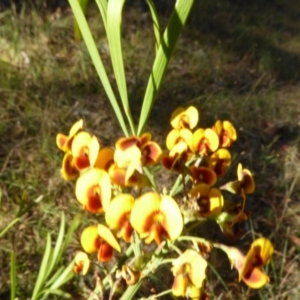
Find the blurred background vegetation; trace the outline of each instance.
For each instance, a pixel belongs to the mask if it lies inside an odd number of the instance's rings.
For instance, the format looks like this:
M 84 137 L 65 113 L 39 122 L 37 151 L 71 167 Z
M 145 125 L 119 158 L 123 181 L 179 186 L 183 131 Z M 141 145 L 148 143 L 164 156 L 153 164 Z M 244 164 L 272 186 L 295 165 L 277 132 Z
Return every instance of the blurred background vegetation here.
M 232 173 L 234 177 L 237 161 L 253 171 L 257 185 L 256 193 L 248 197 L 247 208 L 252 211 L 251 220 L 245 224 L 243 234 L 238 244 L 244 250 L 255 235 L 264 234 L 272 240 L 276 249 L 273 261 L 269 266 L 270 284 L 261 291 L 254 291 L 237 284 L 236 273 L 223 271 L 229 267 L 219 252 L 211 258 L 219 275 L 226 278 L 228 291 L 213 272 L 209 272 L 207 287 L 212 299 L 297 299 L 300 295 L 299 279 L 300 273 L 300 151 L 300 2 L 289 0 L 215 0 L 207 1 L 197 0 L 178 44 L 151 115 L 148 128 L 162 145 L 169 129 L 169 116 L 176 107 L 194 105 L 201 110 L 201 126 L 212 126 L 217 118 L 232 120 L 238 131 L 239 138 L 233 148 L 234 158 Z M 71 125 L 80 118 L 84 119 L 86 126 L 98 136 L 103 146 L 113 145 L 116 139 L 122 135 L 83 42 L 76 42 L 74 38 L 72 13 L 66 1 L 1 1 L 0 5 L 0 186 L 1 192 L 0 223 L 1 230 L 16 216 L 22 216 L 21 221 L 2 238 L 0 244 L 0 299 L 8 299 L 10 286 L 8 253 L 13 249 L 17 258 L 18 294 L 22 300 L 29 296 L 35 281 L 47 232 L 57 235 L 60 213 L 64 210 L 68 222 L 78 213 L 82 214 L 82 228 L 88 221 L 75 199 L 72 183 L 65 183 L 59 173 L 62 158 L 54 143 L 57 132 L 67 133 Z M 124 12 L 123 41 L 127 80 L 134 117 L 137 117 L 154 54 L 151 20 L 144 1 L 128 1 Z M 96 5 L 90 0 L 87 16 L 107 69 L 111 69 L 107 42 Z M 93 282 L 78 277 L 65 288 L 76 299 L 86 299 Z M 175 1 L 157 1 L 161 23 L 165 26 Z M 151 294 L 150 289 L 154 286 L 157 291 L 168 288 L 167 283 L 151 280 L 142 290 L 140 297 Z M 74 251 L 81 248 L 75 236 L 63 260 L 71 261 Z M 161 185 L 168 186 L 169 174 L 165 171 Z M 215 234 L 215 238 L 232 245 L 236 243 Z

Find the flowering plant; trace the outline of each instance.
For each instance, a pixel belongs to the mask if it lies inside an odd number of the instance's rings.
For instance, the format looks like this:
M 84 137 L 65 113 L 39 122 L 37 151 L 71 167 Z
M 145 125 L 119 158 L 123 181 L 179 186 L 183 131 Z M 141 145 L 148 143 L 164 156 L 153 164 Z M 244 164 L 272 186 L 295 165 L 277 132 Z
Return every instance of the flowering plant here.
M 76 0 L 70 0 L 71 6 L 102 83 L 125 135 L 115 142 L 114 147 L 103 147 L 95 135 L 84 128 L 83 120 L 77 121 L 71 128 L 68 135 L 59 133 L 56 140 L 58 148 L 64 152 L 61 173 L 65 180 L 76 180 L 75 187 L 76 198 L 84 210 L 97 215 L 99 222 L 88 226 L 81 233 L 80 241 L 82 248 L 75 256 L 74 272 L 86 275 L 93 267 L 97 272 L 95 293 L 99 299 L 104 299 L 105 292 L 110 289 L 110 298 L 121 292 L 120 299 L 132 299 L 145 278 L 157 270 L 160 265 L 169 263 L 173 279 L 171 288 L 156 295 L 156 297 L 171 293 L 175 296 L 196 299 L 208 298 L 205 288 L 206 272 L 211 251 L 215 248 L 223 250 L 227 255 L 232 267 L 236 268 L 239 275 L 238 279 L 252 288 L 262 288 L 270 279 L 261 269 L 272 258 L 273 246 L 268 239 L 261 237 L 253 241 L 246 256 L 236 248 L 213 242 L 209 239 L 193 235 L 193 229 L 207 220 L 215 221 L 220 227 L 223 234 L 232 239 L 236 239 L 241 231 L 241 223 L 248 219 L 250 212 L 245 209 L 246 195 L 254 192 L 255 185 L 251 172 L 239 163 L 237 169 L 237 180 L 220 185 L 232 161 L 229 149 L 238 136 L 232 122 L 217 120 L 211 128 L 198 128 L 199 112 L 195 106 L 177 108 L 171 115 L 170 122 L 172 128 L 166 138 L 166 151 L 154 140 L 151 132 L 144 132 L 144 128 L 177 39 L 193 4 L 193 0 L 178 0 L 164 34 L 161 39 L 157 14 L 152 0 L 147 0 L 153 21 L 156 40 L 156 57 L 146 90 L 138 126 L 133 122 L 127 92 L 121 45 L 121 14 L 125 0 L 97 0 L 108 38 L 112 63 L 120 97 L 128 124 L 127 126 L 111 86 L 80 5 Z M 178 175 L 173 185 L 167 186 L 156 180 L 154 168 L 159 165 Z M 111 261 L 116 262 L 107 273 L 104 265 Z M 236 194 L 238 201 L 231 201 L 227 193 Z

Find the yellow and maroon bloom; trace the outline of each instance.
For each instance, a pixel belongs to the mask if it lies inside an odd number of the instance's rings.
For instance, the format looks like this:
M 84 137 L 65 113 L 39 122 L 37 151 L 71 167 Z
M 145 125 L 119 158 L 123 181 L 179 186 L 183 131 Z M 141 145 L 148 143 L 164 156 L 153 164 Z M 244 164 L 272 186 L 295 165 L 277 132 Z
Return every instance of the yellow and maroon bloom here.
M 224 176 L 227 168 L 230 166 L 231 162 L 231 156 L 230 152 L 226 149 L 219 149 L 211 155 L 209 159 L 209 165 L 210 169 L 214 170 L 214 171 L 218 177 Z
M 191 129 L 195 128 L 198 123 L 199 119 L 199 114 L 198 110 L 195 107 L 191 106 L 186 109 L 182 107 L 177 108 L 172 114 L 171 117 L 171 125 L 174 129 L 178 129 L 185 128 Z
M 152 137 L 150 133 L 146 132 L 140 136 L 133 136 L 125 138 L 120 138 L 116 143 L 116 148 L 121 153 L 125 151 L 135 147 L 139 149 L 141 154 L 139 158 L 143 166 L 148 165 L 156 164 L 160 160 L 162 152 L 161 148 L 156 142 L 152 141 Z M 119 153 L 115 162 L 121 167 L 117 161 L 120 154 Z M 133 154 L 132 159 L 136 159 Z M 130 154 L 134 152 L 129 151 Z M 124 154 L 127 156 L 128 158 L 128 154 Z
M 230 261 L 232 266 L 236 268 L 239 274 L 239 281 L 243 280 L 245 284 L 251 288 L 256 289 L 263 287 L 266 283 L 270 281 L 268 276 L 260 269 L 269 262 L 274 251 L 273 245 L 268 239 L 264 238 L 258 238 L 252 243 L 250 248 L 246 256 L 242 253 L 236 248 L 218 244 L 215 246 L 223 250 L 227 255 Z
M 141 275 L 141 272 L 135 270 L 127 265 L 123 265 L 122 268 L 122 270 L 117 270 L 116 274 L 116 278 L 120 278 L 121 277 L 125 280 L 127 285 L 132 285 L 138 282 L 139 279 Z
M 130 194 L 120 194 L 112 199 L 105 213 L 105 219 L 107 224 L 111 230 L 117 230 L 117 237 L 120 238 L 122 237 L 126 242 L 130 242 L 133 229 L 130 223 L 130 214 L 134 204 L 134 197 Z
M 193 188 L 189 191 L 189 195 L 194 198 L 195 198 L 198 205 L 199 211 L 199 215 L 203 217 L 209 217 L 214 216 L 219 213 L 220 213 L 223 207 L 224 203 L 223 195 L 221 193 L 218 188 L 211 188 L 208 184 L 204 183 L 199 183 Z
M 180 128 L 182 129 L 174 129 L 170 131 L 166 139 L 166 145 L 168 150 L 172 151 L 180 154 L 184 152 L 191 151 L 192 147 L 192 139 L 193 135 L 191 131 L 189 129 L 185 128 Z M 179 147 L 179 148 L 175 150 L 177 151 L 173 150 L 175 146 Z M 179 145 L 181 146 L 177 146 L 178 145 Z
M 220 147 L 224 148 L 228 148 L 237 138 L 236 130 L 235 129 L 233 125 L 228 121 L 223 121 L 217 120 L 214 126 L 213 125 L 213 129 L 217 134 L 219 138 L 220 143 Z
M 219 146 L 219 138 L 216 132 L 213 130 L 209 128 L 206 129 L 200 128 L 193 133 L 192 142 L 192 148 L 193 152 L 197 153 L 200 155 L 208 155 L 208 154 L 217 150 Z
M 250 194 L 254 192 L 255 188 L 255 183 L 251 172 L 247 169 L 243 169 L 241 162 L 240 164 L 239 162 L 237 170 L 237 174 L 238 180 L 230 182 L 227 183 L 220 188 L 221 189 L 226 190 L 230 192 L 235 194 L 239 194 L 243 196 L 245 194 Z
M 108 172 L 109 168 L 114 164 L 114 150 L 108 147 L 104 147 L 99 150 L 97 158 L 94 164 L 95 169 L 96 168 L 103 169 Z
M 71 148 L 71 152 L 73 156 L 74 160 L 74 164 L 76 168 L 80 171 L 81 171 L 90 166 L 89 153 L 89 144 L 93 141 L 92 137 L 88 132 L 82 131 L 81 131 L 74 137 Z
M 206 276 L 207 261 L 196 251 L 191 249 L 188 249 L 175 260 L 173 262 L 172 272 L 174 276 L 174 281 L 172 287 L 172 292 L 175 296 L 180 297 L 189 297 L 193 296 L 192 300 L 193 299 L 199 299 Z M 194 298 L 195 294 L 197 294 L 197 298 Z
M 83 121 L 82 119 L 74 123 L 69 132 L 69 134 L 68 136 L 61 133 L 58 133 L 56 137 L 56 143 L 58 148 L 63 151 L 66 152 L 71 150 L 72 143 L 73 139 L 78 132 L 80 132 L 83 127 Z
M 107 262 L 112 258 L 113 254 L 113 249 L 117 250 L 119 253 L 121 249 L 116 239 L 110 230 L 105 226 L 101 224 L 97 225 L 92 225 L 85 228 L 82 232 L 80 241 L 84 251 L 90 254 L 91 253 L 97 252 L 97 257 L 99 261 L 103 262 Z
M 139 234 L 141 238 L 145 238 L 145 242 L 148 244 L 154 240 L 159 245 L 164 237 L 168 239 L 174 240 L 179 237 L 183 228 L 183 219 L 178 205 L 174 199 L 167 195 L 160 195 L 154 192 L 148 192 L 139 197 L 135 202 L 131 213 L 130 220 L 132 226 Z
M 86 275 L 89 269 L 90 265 L 90 261 L 88 255 L 84 252 L 80 251 L 76 253 L 75 257 L 75 261 L 74 272 L 77 273 L 82 273 L 82 275 Z
M 109 169 L 108 172 L 109 175 L 112 183 L 118 185 L 122 187 L 133 187 L 135 186 L 140 187 L 151 186 L 151 184 L 147 176 L 143 174 L 141 174 L 136 170 L 121 168 L 119 168 L 116 164 L 112 164 Z
M 110 178 L 107 172 L 103 170 L 99 169 L 91 168 L 85 172 L 78 178 L 76 183 L 75 192 L 77 200 L 81 203 L 86 210 L 93 213 L 102 212 L 106 209 L 111 199 L 111 187 Z
M 66 152 L 64 156 L 62 164 L 61 173 L 64 179 L 67 180 L 73 180 L 77 179 L 79 175 L 79 171 L 77 169 L 74 164 L 74 159 L 71 153 L 72 152 Z
M 215 184 L 217 181 L 217 177 L 215 172 L 211 169 L 206 167 L 201 167 L 191 166 L 190 168 L 194 184 L 203 183 L 205 183 L 211 186 L 215 185 Z

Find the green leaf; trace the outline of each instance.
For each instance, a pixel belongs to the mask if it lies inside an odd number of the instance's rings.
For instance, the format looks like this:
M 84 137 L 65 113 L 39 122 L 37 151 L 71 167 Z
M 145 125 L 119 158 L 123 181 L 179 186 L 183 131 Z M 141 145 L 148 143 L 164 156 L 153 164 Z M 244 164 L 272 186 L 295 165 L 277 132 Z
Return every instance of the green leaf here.
M 193 4 L 195 0 L 177 0 L 174 10 L 172 14 L 168 25 L 164 33 L 163 38 L 161 43 L 153 65 L 152 71 L 149 78 L 145 94 L 144 96 L 142 108 L 140 116 L 137 134 L 140 135 L 143 131 L 147 121 L 153 105 L 155 99 L 162 82 L 162 80 L 169 62 L 174 49 L 178 38 L 185 24 L 190 11 Z
M 76 21 L 75 19 L 74 24 L 74 32 L 75 40 L 80 41 L 82 40 L 82 35 L 79 27 L 77 22 Z M 87 6 L 88 4 L 88 0 L 78 0 L 79 3 L 84 14 L 86 13 Z
M 107 26 L 107 0 L 96 0 L 96 2 L 98 6 L 103 22 L 105 29 L 106 32 L 107 28 L 106 30 Z
M 44 282 L 46 281 L 46 277 L 45 276 L 47 272 L 48 263 L 51 255 L 51 237 L 49 233 L 48 232 L 47 237 L 46 246 L 43 257 L 42 261 L 38 275 L 34 289 L 31 299 L 32 300 L 36 300 L 39 294 L 43 287 Z
M 130 125 L 131 129 L 133 135 L 135 135 L 135 131 L 133 119 L 131 113 L 130 107 L 128 99 L 128 95 L 126 82 L 125 71 L 123 60 L 121 40 L 122 11 L 124 6 L 125 0 L 111 0 L 108 2 L 107 13 L 107 35 L 111 57 L 113 69 L 124 110 Z
M 85 43 L 87 47 L 92 60 L 98 75 L 101 81 L 105 91 L 113 108 L 118 120 L 121 127 L 125 135 L 128 136 L 128 131 L 121 111 L 118 103 L 116 99 L 110 83 L 106 72 L 101 58 L 92 35 L 89 26 L 80 6 L 77 0 L 69 0 L 69 3 L 72 9 L 77 22 L 83 37 Z
M 59 254 L 62 246 L 65 230 L 65 216 L 63 212 L 61 215 L 61 223 L 58 236 L 56 241 L 54 250 L 53 250 L 51 259 L 49 262 L 49 263 L 45 277 L 46 279 L 50 275 L 53 270 L 53 268 L 57 265 L 59 257 Z
M 152 19 L 153 26 L 154 32 L 155 44 L 155 48 L 156 54 L 158 50 L 161 42 L 160 28 L 157 11 L 155 6 L 152 0 L 146 0 L 147 3 L 149 7 Z
M 60 287 L 67 282 L 74 276 L 74 272 L 73 270 L 75 262 L 74 259 L 64 270 L 62 273 L 49 288 L 50 290 L 59 288 Z
M 10 283 L 11 289 L 11 300 L 15 300 L 16 296 L 17 282 L 16 262 L 15 250 L 11 252 L 10 270 L 10 277 L 11 285 Z
M 57 260 L 59 261 L 62 255 L 65 253 L 66 249 L 70 242 L 73 236 L 73 234 L 81 223 L 81 214 L 80 216 L 79 214 L 75 216 L 71 222 L 71 223 L 68 230 L 63 243 L 59 254 Z
M 16 218 L 12 220 L 0 233 L 0 238 L 2 238 L 9 229 L 20 220 L 20 218 Z

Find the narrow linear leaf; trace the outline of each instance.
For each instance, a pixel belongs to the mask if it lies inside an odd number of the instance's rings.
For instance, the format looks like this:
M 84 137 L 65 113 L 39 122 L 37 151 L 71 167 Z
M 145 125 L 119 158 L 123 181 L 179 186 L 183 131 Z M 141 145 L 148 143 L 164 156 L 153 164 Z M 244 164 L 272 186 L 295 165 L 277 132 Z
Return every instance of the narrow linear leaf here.
M 109 44 L 110 51 L 113 69 L 124 110 L 131 128 L 132 134 L 135 134 L 134 122 L 132 117 L 128 99 L 128 95 L 126 81 L 124 64 L 123 60 L 121 40 L 122 14 L 123 7 L 126 0 L 111 0 L 108 2 L 107 13 L 107 36 Z
M 81 32 L 83 36 L 84 41 L 87 47 L 92 60 L 98 75 L 101 81 L 105 91 L 113 108 L 118 120 L 124 134 L 128 137 L 128 131 L 121 111 L 118 103 L 116 99 L 110 83 L 106 72 L 101 58 L 92 35 L 89 26 L 80 6 L 77 0 L 69 0 L 69 3 L 72 9 L 77 22 Z
M 57 295 L 60 296 L 64 298 L 71 298 L 71 295 L 68 293 L 58 289 L 54 290 L 55 289 L 46 289 L 48 290 L 44 290 L 43 293 L 44 295 L 45 293 L 48 297 L 49 294 Z M 45 295 L 44 297 L 41 299 L 45 299 Z
M 153 26 L 155 42 L 155 48 L 156 54 L 158 50 L 161 42 L 160 28 L 157 11 L 155 6 L 152 0 L 146 0 L 147 3 L 149 7 L 151 15 Z
M 2 238 L 9 229 L 20 220 L 20 218 L 16 218 L 12 220 L 0 233 L 0 238 Z
M 77 22 L 76 21 L 75 19 L 74 21 L 74 32 L 75 40 L 80 41 L 82 40 L 82 35 L 79 27 Z M 78 0 L 79 3 L 84 14 L 86 13 L 87 6 L 88 4 L 88 0 Z
M 31 299 L 32 300 L 38 299 L 37 297 L 40 292 L 42 289 L 43 285 L 46 280 L 46 278 L 45 276 L 47 272 L 47 268 L 50 256 L 51 256 L 51 237 L 49 233 L 47 235 L 46 245 L 42 261 L 38 275 L 34 289 Z
M 50 289 L 56 289 L 60 287 L 67 282 L 74 276 L 74 272 L 73 270 L 75 263 L 74 259 L 64 270 L 62 273 L 55 281 L 51 286 Z
M 46 276 L 44 277 L 48 278 L 48 277 L 51 273 L 58 262 L 59 256 L 60 251 L 62 246 L 65 230 L 65 216 L 63 212 L 61 215 L 61 222 L 59 231 L 58 235 L 53 252 L 52 251 L 52 256 L 48 266 Z
M 169 62 L 177 41 L 186 21 L 192 6 L 195 0 L 177 0 L 176 4 L 168 25 L 164 33 L 163 38 L 161 43 L 153 65 L 152 71 L 149 78 L 145 94 L 144 96 L 142 108 L 140 116 L 138 130 L 137 134 L 140 135 L 143 131 L 147 121 L 157 94 L 162 82 L 162 80 Z
M 10 267 L 10 272 L 11 290 L 11 300 L 15 300 L 16 296 L 17 282 L 16 262 L 15 250 L 11 252 Z
M 65 268 L 64 266 L 61 266 L 55 273 L 53 276 L 52 275 L 49 281 L 47 281 L 47 284 L 46 282 L 45 287 L 47 287 L 47 288 L 53 284 L 62 273 Z
M 107 0 L 96 0 L 96 2 L 98 6 L 103 22 L 105 29 L 106 32 L 107 30 Z
M 66 249 L 70 242 L 73 236 L 73 234 L 81 223 L 81 214 L 80 216 L 79 214 L 75 216 L 71 222 L 71 223 L 68 230 L 63 243 L 59 254 L 57 260 L 59 261 L 62 255 L 65 253 Z

